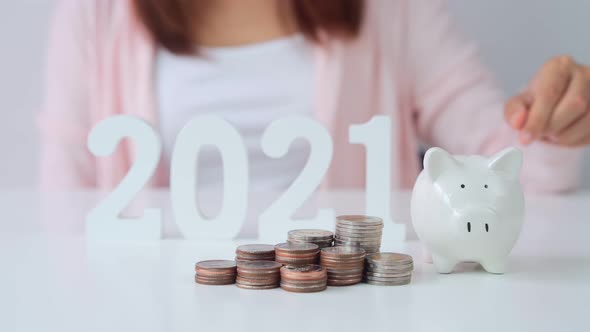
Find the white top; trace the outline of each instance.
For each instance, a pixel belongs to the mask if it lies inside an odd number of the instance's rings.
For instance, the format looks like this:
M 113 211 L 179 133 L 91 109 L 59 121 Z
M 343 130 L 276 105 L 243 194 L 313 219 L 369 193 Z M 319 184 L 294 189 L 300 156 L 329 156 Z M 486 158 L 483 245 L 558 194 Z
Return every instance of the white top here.
M 285 158 L 271 159 L 262 152 L 260 139 L 265 128 L 274 120 L 291 115 L 312 115 L 314 92 L 313 58 L 311 48 L 301 35 L 297 35 L 251 45 L 232 47 L 200 48 L 200 56 L 178 56 L 160 48 L 157 57 L 157 84 L 158 108 L 164 156 L 168 165 L 177 134 L 195 116 L 209 114 L 218 115 L 234 125 L 243 137 L 247 148 L 250 165 L 250 191 L 280 190 L 289 186 L 298 175 L 307 161 L 308 145 L 302 142 L 294 142 Z M 213 148 L 204 148 L 200 155 L 198 180 L 200 189 L 219 189 L 223 178 L 220 154 Z

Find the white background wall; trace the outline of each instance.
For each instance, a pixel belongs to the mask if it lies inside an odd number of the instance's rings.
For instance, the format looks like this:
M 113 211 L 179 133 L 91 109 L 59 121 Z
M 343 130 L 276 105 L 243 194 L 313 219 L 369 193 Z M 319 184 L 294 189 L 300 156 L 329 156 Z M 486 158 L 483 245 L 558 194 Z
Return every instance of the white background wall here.
M 497 75 L 498 79 L 509 94 L 523 87 L 543 61 L 556 54 L 571 54 L 580 61 L 590 65 L 590 1 L 582 0 L 557 1 L 551 0 L 506 0 L 484 1 L 449 0 L 458 23 L 468 35 L 478 41 L 485 59 Z M 0 186 L 17 187 L 33 186 L 36 182 L 37 148 L 38 137 L 33 124 L 34 114 L 38 111 L 41 100 L 43 63 L 49 17 L 55 0 L 0 0 L 0 150 L 2 158 L 0 165 Z M 583 181 L 586 188 L 590 188 L 590 154 L 587 154 Z

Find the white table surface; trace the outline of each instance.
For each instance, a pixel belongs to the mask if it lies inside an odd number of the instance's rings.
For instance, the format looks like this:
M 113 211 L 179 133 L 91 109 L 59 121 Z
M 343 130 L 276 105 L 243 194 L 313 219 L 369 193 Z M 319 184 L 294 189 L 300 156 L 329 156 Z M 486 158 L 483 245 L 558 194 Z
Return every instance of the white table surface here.
M 527 197 L 527 219 L 520 239 L 511 256 L 508 272 L 504 275 L 487 274 L 475 264 L 462 264 L 453 275 L 438 275 L 432 265 L 423 263 L 418 243 L 414 240 L 398 243 L 384 243 L 381 249 L 413 254 L 415 262 L 414 276 L 410 286 L 384 287 L 361 284 L 350 287 L 329 287 L 327 291 L 311 294 L 294 294 L 277 289 L 262 291 L 243 290 L 233 286 L 202 286 L 194 283 L 194 263 L 200 260 L 218 258 L 231 259 L 237 244 L 257 241 L 249 240 L 196 242 L 173 238 L 150 242 L 88 243 L 80 231 L 81 216 L 70 216 L 69 227 L 51 232 L 40 231 L 39 220 L 62 221 L 60 215 L 48 215 L 41 210 L 39 196 L 31 192 L 0 192 L 3 215 L 0 228 L 0 331 L 244 331 L 555 331 L 590 331 L 590 197 L 589 193 L 557 197 Z M 397 220 L 408 223 L 408 193 L 397 193 L 392 196 Z M 349 212 L 351 202 L 362 201 L 361 193 L 341 193 L 335 201 L 343 203 L 336 211 Z M 77 194 L 67 202 L 81 214 L 92 205 Z M 284 241 L 284 237 L 278 236 L 276 242 Z

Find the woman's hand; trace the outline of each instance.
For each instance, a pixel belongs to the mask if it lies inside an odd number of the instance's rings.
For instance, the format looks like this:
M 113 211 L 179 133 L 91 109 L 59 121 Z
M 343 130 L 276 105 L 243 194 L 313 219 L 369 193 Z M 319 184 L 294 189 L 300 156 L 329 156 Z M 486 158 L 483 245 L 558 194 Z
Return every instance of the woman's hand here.
M 572 147 L 590 145 L 590 68 L 577 63 L 570 56 L 560 56 L 547 61 L 532 80 L 527 90 L 519 95 L 512 97 L 505 105 L 505 118 L 512 127 L 520 132 L 520 140 L 522 144 L 529 144 L 536 139 L 559 145 Z

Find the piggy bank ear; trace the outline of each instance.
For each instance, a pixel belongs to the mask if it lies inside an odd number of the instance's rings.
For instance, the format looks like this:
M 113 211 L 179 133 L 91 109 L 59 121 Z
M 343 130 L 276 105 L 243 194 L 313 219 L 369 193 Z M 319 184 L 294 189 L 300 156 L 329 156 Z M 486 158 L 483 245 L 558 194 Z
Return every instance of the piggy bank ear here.
M 429 149 L 426 153 L 424 159 L 424 169 L 432 181 L 435 181 L 441 174 L 450 169 L 458 166 L 457 161 L 446 151 L 438 147 L 434 147 Z
M 502 174 L 510 179 L 514 179 L 518 178 L 522 164 L 523 158 L 522 151 L 516 148 L 512 147 L 503 150 L 495 155 L 491 157 L 488 165 L 489 169 Z

